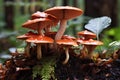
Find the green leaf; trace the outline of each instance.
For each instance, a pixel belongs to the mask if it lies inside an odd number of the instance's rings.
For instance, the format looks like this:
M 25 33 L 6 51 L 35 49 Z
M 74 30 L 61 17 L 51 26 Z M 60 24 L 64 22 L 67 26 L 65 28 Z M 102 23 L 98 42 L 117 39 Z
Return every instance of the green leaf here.
M 102 31 L 104 29 L 108 27 L 111 23 L 111 18 L 107 17 L 108 16 L 105 16 L 101 17 L 92 19 L 88 22 L 89 23 L 85 25 L 85 28 L 93 32 L 97 35 L 97 39 L 99 39 L 99 35 Z
M 110 43 L 107 50 L 106 54 L 106 58 L 108 58 L 112 56 L 113 56 L 114 53 L 120 49 L 120 41 L 114 41 Z
M 120 41 L 114 41 L 110 43 L 108 49 L 114 51 L 120 49 Z

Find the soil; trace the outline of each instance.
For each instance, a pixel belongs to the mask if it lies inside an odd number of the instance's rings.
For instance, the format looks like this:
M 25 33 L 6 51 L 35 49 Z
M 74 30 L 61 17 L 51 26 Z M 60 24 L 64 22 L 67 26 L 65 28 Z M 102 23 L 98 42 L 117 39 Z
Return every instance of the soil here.
M 104 62 L 104 61 L 98 64 L 97 64 L 91 59 L 85 58 L 83 59 L 75 56 L 71 54 L 70 53 L 70 58 L 68 63 L 66 64 L 62 64 L 62 62 L 65 58 L 65 53 L 63 52 L 59 59 L 56 63 L 55 68 L 55 76 L 57 80 L 120 80 L 120 60 L 119 58 L 112 61 L 108 63 Z M 33 71 L 32 73 L 32 69 L 34 66 L 39 64 L 40 66 L 40 62 L 34 57 L 37 57 L 33 54 L 32 53 L 33 57 L 29 58 L 25 57 L 25 55 L 18 54 L 18 55 L 13 56 L 12 58 L 6 61 L 4 65 L 6 69 L 6 71 L 5 76 L 3 80 L 42 80 L 41 75 L 39 75 L 33 79 L 32 77 Z M 48 80 L 55 80 L 51 77 L 52 78 Z M 33 51 L 30 52 L 33 53 Z M 51 56 L 50 54 L 49 56 Z

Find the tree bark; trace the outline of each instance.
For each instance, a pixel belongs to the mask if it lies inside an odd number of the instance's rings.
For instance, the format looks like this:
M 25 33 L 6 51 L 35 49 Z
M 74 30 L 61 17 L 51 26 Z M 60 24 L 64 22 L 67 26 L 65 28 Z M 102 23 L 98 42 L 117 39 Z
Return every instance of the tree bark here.
M 6 3 L 4 7 L 5 18 L 4 18 L 6 23 L 5 28 L 12 30 L 14 29 L 14 6 L 10 4 L 6 5 Z M 12 3 L 13 2 L 15 1 L 13 0 L 4 0 L 4 4 L 5 3 L 8 1 Z
M 111 26 L 115 27 L 115 25 L 116 27 L 118 23 L 117 20 L 118 14 L 117 13 L 118 9 L 117 11 L 117 5 L 118 1 L 116 0 L 85 0 L 85 14 L 84 12 L 85 16 L 89 16 L 94 18 L 97 17 L 103 16 L 107 16 L 111 17 L 112 21 Z
M 68 1 L 70 0 L 63 0 L 63 6 L 67 6 L 68 5 Z

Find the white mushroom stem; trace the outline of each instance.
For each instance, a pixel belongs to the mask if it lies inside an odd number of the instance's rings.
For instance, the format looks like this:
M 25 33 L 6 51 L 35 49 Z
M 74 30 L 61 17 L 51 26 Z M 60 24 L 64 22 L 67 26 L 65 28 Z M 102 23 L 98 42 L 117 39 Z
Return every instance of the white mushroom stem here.
M 58 31 L 55 37 L 55 40 L 60 40 L 64 33 L 66 28 L 67 20 L 64 19 L 60 21 L 60 26 Z
M 63 64 L 66 64 L 68 62 L 69 58 L 69 49 L 70 48 L 66 47 L 65 52 L 66 58 L 63 62 Z
M 39 61 L 42 57 L 41 45 L 42 44 L 37 44 L 37 58 Z
M 27 42 L 26 41 L 27 44 L 25 48 L 25 53 L 27 57 L 30 57 L 30 49 L 31 43 Z

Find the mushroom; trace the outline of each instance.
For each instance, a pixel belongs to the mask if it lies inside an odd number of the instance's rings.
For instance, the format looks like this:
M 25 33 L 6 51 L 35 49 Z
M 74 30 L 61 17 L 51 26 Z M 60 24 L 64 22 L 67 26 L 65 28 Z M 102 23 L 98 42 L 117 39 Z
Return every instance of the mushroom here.
M 87 48 L 88 54 L 91 54 L 96 47 L 96 46 L 101 45 L 103 45 L 103 42 L 91 39 L 87 40 L 82 40 L 78 39 L 77 42 L 84 45 L 85 48 Z
M 31 16 L 32 20 L 29 20 L 22 25 L 22 27 L 29 28 L 30 29 L 37 30 L 40 35 L 43 35 L 42 30 L 45 29 L 46 29 L 48 33 L 49 30 L 51 26 L 56 26 L 58 22 L 58 19 L 54 16 L 53 15 L 42 12 L 37 12 L 35 13 Z M 47 26 L 47 29 L 46 28 Z M 48 28 L 49 28 L 49 29 L 48 29 Z
M 43 18 L 47 18 L 53 21 L 50 26 L 49 24 L 47 28 L 45 26 L 45 31 L 48 32 L 50 31 L 51 26 L 56 26 L 57 25 L 59 20 L 54 16 L 50 14 L 43 12 L 37 11 L 36 13 L 32 14 L 31 18 L 34 19 Z
M 75 7 L 65 6 L 57 6 L 59 7 L 55 7 L 48 9 L 45 11 L 46 13 L 54 15 L 56 18 L 60 20 L 60 26 L 58 31 L 55 37 L 55 40 L 60 40 L 64 33 L 66 28 L 67 20 L 74 18 L 82 14 L 84 12 L 80 9 Z
M 49 43 L 53 43 L 55 41 L 51 38 L 46 36 L 38 35 L 39 36 L 35 36 L 27 39 L 26 41 L 30 43 L 32 42 L 36 44 L 37 46 L 37 58 L 38 60 L 41 59 L 42 55 L 41 48 L 41 44 Z
M 53 23 L 52 22 L 50 19 L 44 18 L 38 18 L 40 19 L 29 20 L 22 25 L 23 27 L 28 28 L 35 30 L 37 30 L 39 35 L 45 35 L 42 33 L 42 29 L 47 26 Z
M 76 40 L 76 38 L 72 36 L 68 35 L 64 35 L 63 34 L 62 39 L 69 39 Z
M 66 58 L 63 62 L 63 64 L 66 64 L 68 62 L 69 58 L 69 48 L 72 46 L 78 46 L 76 42 L 74 40 L 70 39 L 60 39 L 62 40 L 57 40 L 56 43 L 60 45 L 63 45 L 65 48 L 65 52 Z
M 85 31 L 78 32 L 77 35 L 86 40 L 87 40 L 91 39 L 96 38 L 96 34 L 91 32 L 87 30 L 83 30 Z
M 36 12 L 31 15 L 31 19 L 44 18 L 46 18 L 48 15 L 47 14 L 43 12 L 38 11 Z
M 30 31 L 27 33 L 16 37 L 18 38 L 16 39 L 25 40 L 35 35 L 36 35 L 38 34 L 31 32 L 33 31 Z M 25 48 L 25 53 L 27 57 L 30 57 L 29 50 L 30 52 L 29 48 L 30 50 L 30 46 L 31 44 L 27 42 L 25 43 L 27 44 Z

